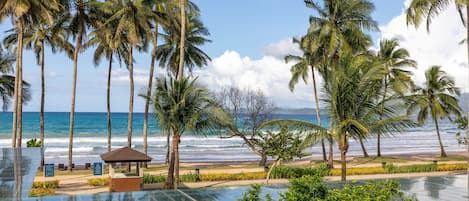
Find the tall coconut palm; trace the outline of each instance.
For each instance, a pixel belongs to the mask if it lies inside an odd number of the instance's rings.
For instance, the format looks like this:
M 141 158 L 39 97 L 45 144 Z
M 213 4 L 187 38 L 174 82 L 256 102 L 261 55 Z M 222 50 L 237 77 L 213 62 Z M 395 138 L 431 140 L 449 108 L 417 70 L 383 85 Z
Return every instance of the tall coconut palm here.
M 129 105 L 128 122 L 128 147 L 131 147 L 132 143 L 132 131 L 134 98 L 133 59 L 133 52 L 135 48 L 139 47 L 146 49 L 148 39 L 148 35 L 152 30 L 152 25 L 151 20 L 155 18 L 155 13 L 153 12 L 151 2 L 142 0 L 111 0 L 105 2 L 105 12 L 112 15 L 108 20 L 107 23 L 117 20 L 116 34 L 115 32 L 114 38 L 119 38 L 123 35 L 128 42 L 128 57 L 129 65 L 128 65 L 130 85 Z
M 309 52 L 308 47 L 309 47 L 307 43 L 301 42 L 304 40 L 294 38 L 292 42 L 299 45 L 303 52 L 303 56 L 302 57 L 294 55 L 287 55 L 285 58 L 285 62 L 296 61 L 294 62 L 298 62 L 292 66 L 290 70 L 292 74 L 292 78 L 290 79 L 289 86 L 290 89 L 293 93 L 295 85 L 299 82 L 300 77 L 307 85 L 307 78 L 309 74 L 308 72 L 311 71 L 311 75 L 313 86 L 313 93 L 315 100 L 315 108 L 318 125 L 322 126 L 321 120 L 319 104 L 319 100 L 317 90 L 317 85 L 315 71 L 314 67 L 317 62 L 318 57 L 314 56 Z M 326 161 L 327 159 L 324 138 L 319 141 L 321 141 L 322 152 L 323 156 L 323 160 Z
M 22 64 L 23 50 L 23 37 L 25 24 L 42 23 L 52 24 L 53 20 L 53 12 L 59 10 L 59 3 L 55 0 L 51 0 L 47 2 L 36 0 L 26 0 L 22 1 L 12 0 L 5 0 L 0 3 L 0 20 L 9 15 L 18 31 L 16 51 L 16 65 L 14 98 L 13 115 L 12 138 L 12 147 L 21 147 L 22 133 L 22 102 L 23 86 L 22 78 L 23 72 Z
M 440 135 L 438 119 L 450 118 L 453 116 L 460 117 L 463 110 L 459 107 L 457 96 L 460 96 L 460 90 L 455 85 L 454 79 L 450 77 L 442 70 L 440 66 L 431 66 L 425 73 L 426 80 L 422 88 L 417 88 L 414 94 L 410 96 L 410 103 L 408 107 L 408 112 L 412 113 L 418 109 L 418 123 L 423 124 L 427 123 L 427 118 L 430 116 L 434 122 L 439 144 L 440 145 L 441 157 L 446 157 L 447 155 L 444 149 L 443 143 Z
M 170 3 L 163 0 L 153 2 L 152 9 L 155 14 L 155 18 L 152 21 L 154 27 L 149 34 L 152 45 L 151 58 L 149 74 L 146 97 L 151 97 L 153 84 L 154 70 L 156 60 L 157 52 L 157 47 L 158 43 L 157 43 L 159 28 L 159 23 L 166 25 L 168 21 L 168 16 L 166 13 L 166 8 L 171 7 Z M 150 105 L 150 99 L 146 98 L 145 103 L 144 113 L 143 132 L 143 152 L 147 155 L 148 129 L 148 116 Z
M 192 12 L 188 12 L 188 21 L 186 25 L 185 43 L 184 52 L 184 65 L 191 73 L 194 67 L 198 67 L 205 66 L 212 59 L 199 47 L 211 41 L 205 37 L 211 35 L 197 15 Z M 160 34 L 164 43 L 158 46 L 157 54 L 157 58 L 161 67 L 165 67 L 178 78 L 179 68 L 178 64 L 180 60 L 180 39 L 179 31 L 181 26 L 172 24 L 174 26 L 167 26 L 163 27 L 164 33 Z
M 404 93 L 410 91 L 414 84 L 411 78 L 412 72 L 406 68 L 416 67 L 416 62 L 410 58 L 409 52 L 405 48 L 400 48 L 397 40 L 395 39 L 387 40 L 389 39 L 385 39 L 380 41 L 380 48 L 377 53 L 378 62 L 382 63 L 385 71 L 384 77 L 382 82 L 383 90 L 381 104 L 381 113 L 385 112 L 384 111 L 387 96 L 390 91 L 400 96 L 404 95 Z M 377 133 L 377 156 L 380 157 L 381 155 L 381 133 Z M 381 121 L 384 115 L 380 115 L 380 119 Z
M 437 17 L 443 10 L 449 6 L 451 2 L 455 3 L 458 14 L 459 13 L 461 20 L 466 28 L 466 40 L 469 40 L 469 21 L 467 18 L 469 15 L 469 1 L 457 0 L 440 0 L 436 1 L 432 0 L 412 0 L 410 5 L 406 12 L 407 14 L 407 25 L 415 25 L 417 28 L 422 22 L 422 20 L 426 20 L 426 27 L 428 32 L 430 29 L 430 25 L 433 19 Z M 468 63 L 469 61 L 469 43 L 466 43 L 467 48 Z M 469 122 L 466 130 L 466 134 L 467 138 L 469 138 Z M 469 101 L 467 106 L 468 110 L 467 116 L 469 116 Z M 465 14 L 466 18 L 464 18 L 464 7 L 466 7 L 466 12 Z M 467 146 L 467 150 L 469 155 L 469 146 Z M 467 170 L 468 176 L 469 174 L 469 167 Z M 468 189 L 469 187 L 469 177 L 468 178 Z M 468 158 L 468 164 L 469 162 L 469 156 Z
M 70 116 L 69 131 L 69 137 L 68 166 L 69 171 L 72 171 L 72 161 L 73 146 L 74 126 L 76 91 L 77 77 L 78 61 L 79 53 L 83 51 L 85 42 L 87 42 L 82 39 L 86 38 L 86 34 L 88 29 L 93 23 L 97 21 L 94 11 L 89 5 L 94 0 L 66 0 L 64 4 L 67 12 L 70 12 L 63 16 L 66 17 L 68 21 L 68 25 L 67 29 L 68 33 L 75 41 L 75 45 L 73 51 L 73 68 L 72 91 L 72 96 Z
M 57 17 L 53 25 L 47 25 L 42 23 L 38 24 L 31 24 L 24 28 L 24 41 L 26 49 L 33 49 L 36 57 L 37 62 L 41 69 L 41 96 L 40 119 L 40 139 L 41 145 L 40 147 L 44 148 L 44 117 L 45 95 L 45 46 L 46 44 L 50 46 L 54 54 L 59 50 L 64 50 L 66 54 L 70 57 L 72 57 L 73 46 L 67 41 L 64 26 L 64 18 L 59 19 Z M 17 42 L 17 38 L 18 34 L 17 29 L 12 29 L 7 32 L 12 33 L 4 38 L 4 42 L 7 47 L 13 47 Z M 42 155 L 41 160 L 41 164 L 40 168 L 43 169 L 44 161 L 44 155 Z
M 152 97 L 152 102 L 153 110 L 162 129 L 169 129 L 172 133 L 172 147 L 170 161 L 166 183 L 166 188 L 177 189 L 179 181 L 179 144 L 182 136 L 186 131 L 190 131 L 194 133 L 203 135 L 216 132 L 220 121 L 226 121 L 227 115 L 215 103 L 210 96 L 207 90 L 198 86 L 195 78 L 193 81 L 186 78 L 181 81 L 170 79 L 157 79 L 157 85 L 155 93 Z
M 322 5 L 311 0 L 305 0 L 306 6 L 313 9 L 317 14 L 317 16 L 310 16 L 310 25 L 306 37 L 309 41 L 309 52 L 316 54 L 315 52 L 321 51 L 322 60 L 319 64 L 325 69 L 321 74 L 324 80 L 330 79 L 334 82 L 336 81 L 330 76 L 334 74 L 334 68 L 338 66 L 337 63 L 342 52 L 354 52 L 365 51 L 367 47 L 371 44 L 371 38 L 363 31 L 371 31 L 378 30 L 377 23 L 371 18 L 371 13 L 374 9 L 374 4 L 367 0 L 352 0 L 346 1 L 328 0 L 324 0 Z M 332 155 L 330 150 L 329 157 L 329 164 L 332 164 Z M 335 122 L 334 117 L 332 114 L 330 122 Z M 325 82 L 326 85 L 334 83 Z M 344 148 L 341 152 L 346 151 Z M 331 131 L 330 133 L 335 133 Z
M 114 59 L 115 55 L 120 64 L 123 60 L 127 64 L 129 63 L 127 59 L 128 55 L 127 48 L 128 50 L 128 44 L 123 36 L 118 39 L 114 38 L 116 30 L 116 25 L 117 21 L 110 23 L 104 23 L 108 16 L 98 21 L 94 31 L 89 34 L 89 39 L 85 45 L 85 49 L 89 47 L 94 46 L 96 47 L 93 58 L 94 63 L 97 67 L 101 61 L 104 56 L 108 61 L 108 73 L 107 78 L 106 97 L 107 105 L 106 103 L 107 113 L 107 151 L 110 152 L 111 150 L 112 125 L 111 124 L 111 109 L 110 96 L 111 82 L 112 66 Z M 99 7 L 99 4 L 95 5 Z

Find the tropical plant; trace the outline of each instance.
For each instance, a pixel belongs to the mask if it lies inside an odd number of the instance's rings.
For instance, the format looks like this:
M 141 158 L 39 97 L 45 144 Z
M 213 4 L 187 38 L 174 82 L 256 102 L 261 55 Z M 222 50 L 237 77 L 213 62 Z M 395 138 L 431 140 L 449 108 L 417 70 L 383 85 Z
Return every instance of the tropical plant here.
M 112 134 L 111 119 L 111 107 L 110 98 L 111 80 L 112 66 L 115 56 L 117 57 L 117 62 L 118 60 L 120 65 L 123 60 L 127 64 L 129 63 L 128 58 L 128 44 L 125 37 L 115 38 L 116 33 L 117 29 L 117 20 L 110 22 L 105 23 L 107 19 L 111 15 L 103 13 L 100 14 L 104 17 L 95 22 L 95 29 L 89 35 L 89 40 L 85 44 L 85 49 L 94 46 L 96 47 L 93 58 L 93 60 L 96 67 L 101 61 L 104 56 L 108 61 L 108 72 L 107 79 L 106 98 L 107 104 L 106 103 L 107 114 L 107 152 L 111 151 L 111 138 Z M 93 3 L 95 4 L 90 4 L 98 8 L 97 11 L 101 11 L 101 6 L 105 4 L 98 2 Z
M 295 61 L 296 63 L 291 67 L 290 71 L 292 75 L 289 84 L 289 88 L 293 93 L 295 85 L 299 82 L 300 78 L 307 84 L 307 80 L 309 73 L 307 72 L 311 71 L 311 76 L 313 85 L 313 89 L 315 101 L 315 105 L 316 117 L 318 125 L 320 126 L 322 125 L 319 105 L 319 100 L 317 90 L 317 85 L 315 73 L 315 65 L 321 57 L 320 56 L 312 55 L 308 49 L 310 44 L 306 42 L 310 40 L 305 40 L 305 36 L 301 39 L 294 38 L 292 42 L 299 45 L 303 52 L 303 56 L 289 55 L 285 56 L 285 62 Z M 327 159 L 324 138 L 321 138 L 321 145 L 322 149 L 323 159 L 325 162 Z
M 67 25 L 66 29 L 68 36 L 73 38 L 75 42 L 73 53 L 73 68 L 72 91 L 72 96 L 70 116 L 69 129 L 69 140 L 68 163 L 68 167 L 72 167 L 73 159 L 72 161 L 73 146 L 74 126 L 75 110 L 76 94 L 77 78 L 78 58 L 80 53 L 84 50 L 86 41 L 86 34 L 88 29 L 96 22 L 100 19 L 99 13 L 90 5 L 95 1 L 93 0 L 64 0 L 63 3 L 64 11 L 65 13 L 60 16 L 63 17 L 67 20 Z M 72 168 L 69 168 L 69 171 L 72 171 Z
M 58 50 L 63 51 L 70 57 L 72 57 L 73 46 L 67 40 L 65 31 L 64 26 L 65 21 L 64 18 L 56 18 L 52 25 L 48 25 L 43 23 L 37 24 L 29 24 L 24 30 L 24 44 L 27 49 L 33 49 L 36 57 L 36 60 L 41 69 L 41 96 L 40 119 L 40 141 L 44 143 L 44 118 L 45 96 L 45 45 L 49 45 L 51 48 L 53 53 L 56 53 Z M 18 33 L 17 29 L 12 29 L 6 32 L 12 33 L 4 38 L 4 42 L 9 49 L 13 48 L 14 44 L 17 44 L 17 39 Z M 43 169 L 44 161 L 44 154 L 41 157 L 41 164 L 40 168 Z M 40 144 L 43 146 L 45 144 Z
M 188 18 L 186 27 L 184 47 L 184 65 L 191 73 L 194 67 L 198 67 L 205 66 L 211 60 L 209 56 L 198 47 L 212 41 L 205 38 L 210 35 L 208 30 L 199 18 L 197 11 L 188 12 Z M 180 77 L 178 64 L 181 57 L 180 46 L 180 35 L 178 34 L 180 30 L 180 23 L 179 21 L 171 26 L 163 26 L 164 33 L 161 34 L 164 44 L 159 45 L 157 49 L 157 58 L 161 67 L 165 67 L 177 77 Z
M 13 65 L 15 61 L 13 55 L 6 51 L 5 52 L 0 44 L 0 98 L 2 102 L 2 111 L 7 111 L 11 103 L 11 98 L 13 98 L 15 87 L 14 89 L 15 81 L 15 77 L 8 74 L 13 72 Z M 30 86 L 27 82 L 23 81 L 23 99 L 22 97 L 24 103 L 28 102 L 31 98 Z
M 128 43 L 128 64 L 130 87 L 128 122 L 128 147 L 131 147 L 132 143 L 132 131 L 134 96 L 134 82 L 133 73 L 134 69 L 133 64 L 134 63 L 133 56 L 133 51 L 137 48 L 145 50 L 147 45 L 148 40 L 147 36 L 152 30 L 151 20 L 155 18 L 155 14 L 152 9 L 151 2 L 142 0 L 132 1 L 111 0 L 105 2 L 103 7 L 104 12 L 112 16 L 108 18 L 107 23 L 117 21 L 116 31 L 113 37 L 118 39 L 122 37 L 125 37 Z M 114 42 L 113 47 L 117 47 L 120 41 L 118 40 Z
M 382 120 L 386 102 L 390 91 L 397 95 L 402 96 L 405 92 L 409 92 L 412 88 L 414 84 L 411 78 L 412 72 L 405 68 L 416 67 L 416 62 L 410 58 L 409 52 L 405 49 L 399 47 L 399 42 L 395 39 L 388 40 L 384 39 L 380 41 L 380 47 L 377 53 L 376 58 L 383 66 L 385 71 L 384 78 L 382 84 L 383 88 L 381 104 L 380 120 Z M 377 133 L 377 156 L 380 157 L 381 155 L 381 137 L 382 133 Z
M 461 116 L 462 110 L 459 106 L 457 96 L 459 96 L 460 92 L 459 88 L 455 86 L 455 81 L 442 70 L 440 66 L 431 66 L 425 73 L 426 80 L 423 87 L 417 87 L 412 95 L 409 96 L 408 113 L 411 114 L 418 110 L 417 120 L 421 124 L 426 124 L 429 115 L 434 122 L 439 144 L 440 145 L 441 157 L 446 157 L 447 155 L 444 149 L 443 143 L 441 139 L 438 120 L 446 118 L 451 119 L 453 115 L 457 118 Z
M 217 106 L 210 96 L 207 90 L 198 86 L 195 78 L 193 81 L 186 78 L 181 81 L 175 80 L 171 77 L 168 79 L 157 79 L 157 85 L 155 93 L 152 97 L 153 112 L 161 128 L 172 131 L 172 141 L 170 162 L 168 170 L 168 175 L 165 187 L 172 189 L 177 189 L 179 182 L 179 145 L 181 138 L 185 131 L 189 131 L 201 135 L 217 132 L 220 124 L 221 126 L 228 118 L 221 108 Z
M 457 128 L 463 130 L 467 129 L 468 121 L 467 117 L 466 116 L 462 116 L 453 121 L 457 126 Z M 467 145 L 467 137 L 463 137 L 463 136 L 460 131 L 456 133 L 456 138 L 459 144 Z
M 251 90 L 243 91 L 237 88 L 232 87 L 223 89 L 216 94 L 216 99 L 219 105 L 230 115 L 231 121 L 223 127 L 228 131 L 220 133 L 224 139 L 236 137 L 240 138 L 251 151 L 260 156 L 259 166 L 265 167 L 267 160 L 267 156 L 262 151 L 262 147 L 257 146 L 257 143 L 262 135 L 262 130 L 261 126 L 272 118 L 272 113 L 275 107 L 274 104 L 269 101 L 262 91 L 255 91 Z
M 261 147 L 261 152 L 265 155 L 273 158 L 274 160 L 270 167 L 266 177 L 266 183 L 268 183 L 272 170 L 282 161 L 286 161 L 305 156 L 303 152 L 306 147 L 302 140 L 300 133 L 295 133 L 289 130 L 288 125 L 280 124 L 278 132 L 276 131 L 268 130 L 264 133 L 260 135 L 260 140 L 256 141 L 257 146 Z
M 304 38 L 304 41 L 307 45 L 309 54 L 314 55 L 315 61 L 317 61 L 316 66 L 324 80 L 328 79 L 332 79 L 330 75 L 332 71 L 327 72 L 326 69 L 331 68 L 336 68 L 339 56 L 343 51 L 348 52 L 363 52 L 371 43 L 370 37 L 363 31 L 371 31 L 378 30 L 377 23 L 371 18 L 371 13 L 374 9 L 374 4 L 367 0 L 354 0 L 346 1 L 324 0 L 322 4 L 317 3 L 312 0 L 305 0 L 306 6 L 314 10 L 318 15 L 309 17 L 310 26 L 307 33 Z M 328 163 L 331 167 L 333 163 L 332 149 L 333 141 L 329 139 L 329 152 Z M 329 133 L 333 135 L 332 129 Z
M 42 143 L 43 145 L 42 141 L 39 140 L 39 141 L 35 138 L 28 140 L 26 144 L 28 148 L 29 147 L 42 147 Z
M 435 18 L 450 5 L 452 1 L 456 6 L 457 11 L 466 30 L 467 38 L 466 36 L 466 45 L 468 50 L 467 54 L 469 62 L 469 44 L 467 41 L 469 38 L 469 21 L 467 17 L 469 16 L 469 1 L 459 0 L 440 0 L 436 1 L 432 0 L 412 0 L 412 1 L 406 11 L 407 17 L 407 25 L 413 25 L 417 27 L 422 24 L 422 20 L 426 20 L 426 25 L 427 31 L 430 31 L 430 26 L 434 18 Z M 469 121 L 466 130 L 466 137 L 469 137 Z M 464 7 L 466 7 L 466 19 L 464 16 Z M 467 169 L 467 173 L 469 174 L 469 169 Z M 469 107 L 469 101 L 468 104 L 468 109 Z
M 5 0 L 0 3 L 0 21 L 5 17 L 10 16 L 14 25 L 18 31 L 16 50 L 16 65 L 14 91 L 13 121 L 12 132 L 12 147 L 21 147 L 22 131 L 22 122 L 23 90 L 23 69 L 22 65 L 23 53 L 23 44 L 24 28 L 29 24 L 40 23 L 49 24 L 53 24 L 54 12 L 59 11 L 59 4 L 56 0 L 52 0 L 47 2 L 36 0 L 26 0 L 22 1 L 12 0 Z

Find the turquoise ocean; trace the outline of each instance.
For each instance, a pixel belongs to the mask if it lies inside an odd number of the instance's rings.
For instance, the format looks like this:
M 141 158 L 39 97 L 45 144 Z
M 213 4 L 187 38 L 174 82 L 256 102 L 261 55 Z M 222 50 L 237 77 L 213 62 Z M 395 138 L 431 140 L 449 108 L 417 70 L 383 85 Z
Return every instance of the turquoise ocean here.
M 257 160 L 260 158 L 250 151 L 239 138 L 221 139 L 220 135 L 206 136 L 196 136 L 188 132 L 183 135 L 180 146 L 181 162 L 235 161 L 250 161 Z M 75 128 L 73 156 L 73 161 L 77 164 L 100 161 L 99 155 L 106 152 L 107 142 L 107 126 L 106 113 L 89 113 L 77 112 L 75 118 Z M 434 125 L 430 122 L 422 127 L 413 128 L 402 133 L 397 133 L 392 136 L 384 137 L 382 143 L 382 154 L 387 155 L 413 153 L 438 153 L 439 149 Z M 45 163 L 63 163 L 67 162 L 68 144 L 69 113 L 63 112 L 47 112 L 45 116 Z M 150 115 L 149 124 L 148 154 L 153 158 L 153 162 L 164 162 L 166 138 L 160 130 L 155 120 Z M 112 148 L 116 149 L 127 145 L 127 113 L 112 113 Z M 465 146 L 458 144 L 455 136 L 458 131 L 456 126 L 447 121 L 442 121 L 440 126 L 445 148 L 448 152 L 465 150 Z M 39 138 L 39 112 L 24 112 L 23 117 L 23 147 L 28 139 Z M 0 147 L 11 147 L 11 131 L 12 113 L 2 112 L 0 116 Z M 143 150 L 143 113 L 134 113 L 132 147 L 138 150 Z M 276 114 L 271 118 L 299 119 L 316 123 L 315 115 L 301 114 Z M 348 154 L 358 156 L 362 154 L 361 147 L 352 139 Z M 368 153 L 372 156 L 376 154 L 376 139 L 369 139 L 365 142 Z M 319 144 L 306 151 L 316 158 L 321 158 L 321 149 Z M 327 125 L 328 116 L 324 116 L 321 120 Z M 337 148 L 335 144 L 334 148 L 337 155 Z

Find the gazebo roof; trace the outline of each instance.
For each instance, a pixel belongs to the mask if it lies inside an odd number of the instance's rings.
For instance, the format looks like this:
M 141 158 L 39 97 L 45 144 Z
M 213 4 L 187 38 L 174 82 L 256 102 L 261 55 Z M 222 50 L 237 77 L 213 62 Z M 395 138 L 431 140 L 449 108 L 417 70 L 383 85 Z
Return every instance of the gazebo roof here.
M 100 155 L 103 161 L 107 163 L 118 162 L 148 162 L 152 160 L 152 158 L 145 154 L 128 147 L 123 147 Z

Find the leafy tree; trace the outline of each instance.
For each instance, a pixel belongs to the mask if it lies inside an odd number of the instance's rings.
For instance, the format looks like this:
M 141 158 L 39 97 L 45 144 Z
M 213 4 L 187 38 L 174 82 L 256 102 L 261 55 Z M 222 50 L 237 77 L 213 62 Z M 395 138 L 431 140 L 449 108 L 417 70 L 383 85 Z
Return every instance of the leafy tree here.
M 191 131 L 195 134 L 203 135 L 218 132 L 218 128 L 226 122 L 228 117 L 209 95 L 207 90 L 198 86 L 195 78 L 193 81 L 186 78 L 181 81 L 170 79 L 157 79 L 157 85 L 155 93 L 152 97 L 153 110 L 161 128 L 172 131 L 172 141 L 170 162 L 168 172 L 165 188 L 173 189 L 177 189 L 179 184 L 179 145 L 182 135 L 187 131 Z
M 377 53 L 376 57 L 385 70 L 384 74 L 384 78 L 382 82 L 383 90 L 382 94 L 380 118 L 379 120 L 382 120 L 386 102 L 390 91 L 399 96 L 403 96 L 405 92 L 409 92 L 413 87 L 414 84 L 411 78 L 412 72 L 405 68 L 416 67 L 416 62 L 410 58 L 409 52 L 405 48 L 400 48 L 397 40 L 393 39 L 390 40 L 384 39 L 380 41 L 380 47 Z M 378 132 L 377 135 L 377 156 L 380 157 L 381 155 L 381 137 L 382 133 Z
M 420 124 L 426 124 L 429 115 L 434 122 L 442 157 L 446 157 L 447 155 L 444 149 L 443 143 L 441 139 L 439 127 L 438 119 L 450 118 L 453 116 L 460 117 L 462 110 L 458 103 L 457 97 L 460 93 L 459 88 L 456 87 L 454 79 L 450 77 L 442 70 L 440 66 L 431 66 L 425 73 L 426 80 L 423 87 L 416 89 L 413 95 L 409 96 L 408 113 L 412 113 L 418 110 L 418 114 L 417 119 Z
M 306 147 L 301 138 L 300 133 L 295 133 L 289 130 L 290 128 L 284 124 L 280 124 L 278 132 L 274 131 L 268 130 L 263 134 L 259 134 L 260 136 L 260 140 L 255 142 L 257 146 L 261 147 L 261 151 L 264 155 L 272 157 L 274 161 L 270 167 L 266 179 L 266 183 L 268 183 L 272 170 L 282 161 L 286 161 L 305 156 L 303 151 Z M 269 125 L 269 122 L 265 123 Z
M 262 151 L 258 144 L 262 135 L 260 135 L 262 128 L 260 127 L 272 117 L 272 113 L 274 109 L 274 106 L 261 91 L 253 91 L 251 90 L 243 91 L 237 88 L 232 87 L 223 89 L 216 94 L 216 99 L 218 103 L 223 109 L 229 113 L 231 120 L 228 124 L 222 126 L 228 131 L 222 135 L 223 139 L 237 137 L 243 140 L 246 145 L 256 154 L 260 156 L 259 166 L 264 167 L 267 161 L 267 156 Z
M 467 124 L 468 120 L 467 117 L 463 116 L 465 117 L 460 117 L 456 119 L 453 123 L 455 123 L 456 124 L 458 129 L 464 130 L 467 129 Z M 459 144 L 467 145 L 467 137 L 463 137 L 460 131 L 456 133 L 456 137 L 457 139 Z
M 260 195 L 261 191 L 261 186 L 259 185 L 251 185 L 251 187 L 247 192 L 243 193 L 243 197 L 237 200 L 240 201 L 272 201 L 270 194 L 266 194 L 266 198 L 265 199 L 261 199 Z

